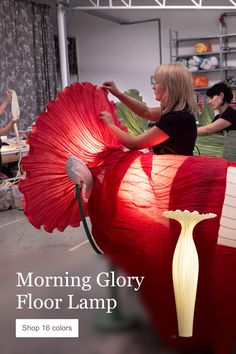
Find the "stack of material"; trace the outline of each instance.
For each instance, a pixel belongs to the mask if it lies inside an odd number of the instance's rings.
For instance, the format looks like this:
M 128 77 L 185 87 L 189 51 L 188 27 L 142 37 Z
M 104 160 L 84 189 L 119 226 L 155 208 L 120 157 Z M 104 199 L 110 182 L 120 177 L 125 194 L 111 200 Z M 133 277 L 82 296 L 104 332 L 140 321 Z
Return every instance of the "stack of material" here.
M 193 153 L 198 156 L 200 151 L 201 156 L 221 157 L 223 156 L 223 150 L 224 136 L 221 134 L 210 134 L 212 135 L 202 136 L 198 136 L 196 143 L 197 148 L 200 150 Z
M 236 131 L 229 131 L 224 133 L 224 138 L 223 153 L 223 157 L 228 160 L 236 162 Z

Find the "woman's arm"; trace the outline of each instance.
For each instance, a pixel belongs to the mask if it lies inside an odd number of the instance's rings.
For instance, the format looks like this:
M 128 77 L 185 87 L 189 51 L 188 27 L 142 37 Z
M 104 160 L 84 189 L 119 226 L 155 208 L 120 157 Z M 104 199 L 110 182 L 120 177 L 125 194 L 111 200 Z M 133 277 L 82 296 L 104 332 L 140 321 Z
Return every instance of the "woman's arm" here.
M 0 136 L 5 135 L 7 134 L 9 130 L 13 127 L 14 123 L 16 123 L 18 119 L 19 118 L 12 118 L 6 125 L 5 127 L 1 128 L 0 129 Z
M 141 117 L 145 119 L 153 121 L 157 121 L 160 119 L 161 113 L 161 109 L 158 107 L 154 108 L 150 108 L 146 106 L 146 104 L 129 96 L 122 92 L 118 89 L 113 81 L 108 81 L 103 83 L 102 87 L 105 88 L 116 97 L 123 103 L 131 110 L 136 114 Z
M 219 118 L 214 122 L 208 125 L 200 127 L 197 130 L 197 134 L 200 135 L 206 135 L 216 133 L 221 131 L 224 129 L 225 129 L 232 125 L 231 124 L 230 122 L 222 118 Z
M 157 127 L 153 127 L 144 133 L 140 135 L 136 136 L 133 136 L 125 132 L 116 126 L 113 121 L 112 116 L 110 113 L 106 112 L 101 112 L 100 117 L 114 136 L 116 136 L 122 144 L 126 147 L 130 149 L 141 149 L 151 147 L 155 145 L 157 145 L 168 139 L 169 137 L 166 133 Z
M 5 98 L 0 106 L 0 115 L 4 112 L 8 105 L 11 100 L 12 96 L 12 91 L 10 90 L 9 89 L 6 93 Z

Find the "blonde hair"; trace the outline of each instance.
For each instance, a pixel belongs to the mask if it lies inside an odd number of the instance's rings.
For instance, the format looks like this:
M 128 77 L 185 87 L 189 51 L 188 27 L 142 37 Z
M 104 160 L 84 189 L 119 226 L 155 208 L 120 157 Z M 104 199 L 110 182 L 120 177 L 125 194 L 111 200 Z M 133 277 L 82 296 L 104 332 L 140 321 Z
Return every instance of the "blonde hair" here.
M 187 105 L 190 112 L 193 113 L 195 112 L 195 107 L 193 86 L 191 73 L 186 67 L 181 64 L 177 63 L 171 63 L 167 64 L 163 64 L 155 70 L 154 76 L 157 83 L 163 85 L 165 91 L 162 102 L 162 112 L 167 113 L 173 110 L 176 111 L 182 111 Z

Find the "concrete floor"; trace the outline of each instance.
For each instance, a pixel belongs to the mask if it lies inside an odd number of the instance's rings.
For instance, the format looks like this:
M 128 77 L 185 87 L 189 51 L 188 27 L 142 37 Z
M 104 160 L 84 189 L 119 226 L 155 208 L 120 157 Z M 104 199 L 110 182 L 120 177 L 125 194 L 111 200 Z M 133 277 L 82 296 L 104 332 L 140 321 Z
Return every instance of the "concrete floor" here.
M 14 209 L 6 211 L 0 211 L 0 255 L 20 255 L 37 251 L 37 253 L 60 252 L 69 253 L 78 248 L 81 248 L 82 253 L 86 252 L 94 253 L 88 243 L 84 243 L 87 239 L 83 228 L 78 228 L 74 229 L 69 227 L 63 233 L 57 230 L 50 234 L 42 230 L 37 230 L 29 223 L 22 210 Z
M 51 234 L 33 228 L 21 210 L 15 209 L 7 211 L 0 211 L 0 280 L 1 284 L 0 301 L 1 318 L 0 323 L 0 354 L 35 354 L 39 353 L 52 354 L 56 353 L 61 354 L 67 353 L 75 354 L 166 354 L 175 352 L 166 349 L 160 342 L 157 337 L 152 331 L 147 316 L 134 292 L 126 288 L 119 293 L 119 303 L 121 303 L 122 312 L 128 317 L 127 309 L 139 319 L 139 325 L 132 330 L 117 332 L 101 332 L 95 329 L 95 322 L 105 312 L 97 310 L 69 310 L 65 308 L 59 311 L 55 310 L 16 310 L 16 294 L 19 294 L 19 290 L 16 286 L 16 272 L 32 272 L 36 275 L 63 275 L 66 271 L 74 275 L 87 275 L 96 276 L 99 272 L 108 271 L 109 267 L 104 256 L 95 255 L 87 241 L 85 233 L 82 227 L 74 229 L 69 227 L 64 233 L 56 231 Z M 80 324 L 80 337 L 75 339 L 68 338 L 64 339 L 60 338 L 39 338 L 15 338 L 15 318 L 79 318 Z M 36 290 L 22 289 L 21 293 L 31 292 L 35 297 L 58 297 L 58 290 L 63 298 L 69 290 L 37 288 Z M 109 297 L 109 290 L 97 286 L 92 289 L 88 296 L 93 296 L 105 298 Z M 83 292 L 83 297 L 87 296 Z

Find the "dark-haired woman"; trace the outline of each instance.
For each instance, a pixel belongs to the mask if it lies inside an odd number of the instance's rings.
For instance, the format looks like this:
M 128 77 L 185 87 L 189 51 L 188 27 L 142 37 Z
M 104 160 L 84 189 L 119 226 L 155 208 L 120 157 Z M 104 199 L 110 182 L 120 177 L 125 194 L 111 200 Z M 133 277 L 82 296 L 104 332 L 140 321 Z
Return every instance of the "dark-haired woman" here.
M 219 114 L 215 117 L 212 123 L 208 125 L 200 127 L 196 130 L 198 135 L 204 135 L 216 133 L 220 132 L 224 130 L 228 131 L 231 130 L 236 130 L 236 110 L 229 106 L 233 98 L 232 90 L 225 82 L 221 82 L 216 84 L 207 90 L 206 94 L 209 98 L 209 102 L 212 106 L 214 110 L 218 110 Z

